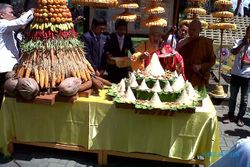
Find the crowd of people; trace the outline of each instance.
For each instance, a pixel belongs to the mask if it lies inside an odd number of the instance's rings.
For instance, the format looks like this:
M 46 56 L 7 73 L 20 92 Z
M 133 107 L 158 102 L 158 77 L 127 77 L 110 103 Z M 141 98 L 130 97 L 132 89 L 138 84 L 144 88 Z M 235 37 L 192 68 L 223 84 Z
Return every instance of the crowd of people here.
M 194 20 L 189 26 L 185 24 L 180 25 L 179 29 L 174 33 L 169 34 L 165 41 L 164 39 L 163 28 L 158 26 L 149 27 L 148 40 L 139 44 L 135 49 L 131 40 L 131 38 L 127 34 L 127 22 L 123 20 L 117 20 L 115 24 L 115 32 L 106 37 L 102 33 L 104 32 L 106 25 L 106 21 L 101 18 L 94 18 L 92 24 L 91 30 L 82 36 L 82 40 L 85 46 L 85 50 L 86 56 L 96 71 L 96 75 L 103 76 L 105 71 L 107 72 L 107 78 L 111 81 L 117 83 L 123 78 L 127 76 L 130 68 L 118 68 L 112 60 L 112 57 L 121 57 L 128 56 L 128 50 L 132 54 L 131 59 L 131 70 L 143 70 L 149 64 L 152 54 L 155 53 L 159 55 L 159 59 L 163 68 L 172 71 L 177 71 L 178 74 L 182 74 L 184 78 L 186 78 L 196 87 L 200 89 L 204 86 L 208 86 L 208 82 L 210 74 L 210 69 L 215 63 L 215 55 L 213 51 L 213 44 L 212 40 L 205 37 L 199 36 L 202 29 L 200 21 Z M 163 56 L 161 55 L 173 53 L 172 56 Z
M 130 70 L 142 70 L 146 68 L 150 61 L 153 53 L 156 53 L 163 68 L 172 71 L 177 71 L 178 74 L 182 74 L 184 78 L 190 81 L 195 88 L 201 89 L 208 86 L 210 75 L 210 69 L 215 64 L 216 58 L 213 49 L 213 40 L 200 35 L 202 29 L 200 20 L 194 20 L 188 25 L 183 23 L 177 27 L 173 26 L 172 30 L 168 34 L 164 34 L 163 28 L 156 26 L 149 27 L 148 40 L 141 43 L 135 48 L 131 38 L 128 34 L 128 23 L 124 20 L 117 20 L 115 23 L 115 32 L 111 33 L 107 36 L 103 34 L 106 29 L 107 23 L 104 18 L 93 18 L 91 29 L 80 37 L 83 43 L 85 54 L 86 57 L 93 67 L 97 76 L 105 77 L 113 83 L 117 83 L 123 78 L 128 76 Z M 0 101 L 4 94 L 3 85 L 5 81 L 5 74 L 12 69 L 19 59 L 19 52 L 18 43 L 16 39 L 16 33 L 33 19 L 33 8 L 16 19 L 13 13 L 13 8 L 11 5 L 0 3 L 0 51 L 2 54 L 2 58 L 0 62 L 0 82 L 1 86 L 0 95 Z M 240 126 L 244 126 L 243 117 L 246 111 L 250 81 L 250 76 L 249 55 L 250 49 L 249 45 L 250 37 L 250 28 L 248 27 L 244 38 L 237 40 L 235 46 L 232 50 L 232 54 L 236 55 L 234 65 L 232 70 L 232 74 L 230 90 L 231 95 L 229 105 L 228 119 L 225 120 L 226 123 L 234 120 L 234 113 L 236 102 L 236 97 L 241 87 L 241 101 L 240 110 L 235 122 Z M 131 67 L 118 68 L 115 63 L 114 58 L 121 57 L 128 57 L 131 53 Z M 170 56 L 163 56 L 170 53 L 173 54 Z

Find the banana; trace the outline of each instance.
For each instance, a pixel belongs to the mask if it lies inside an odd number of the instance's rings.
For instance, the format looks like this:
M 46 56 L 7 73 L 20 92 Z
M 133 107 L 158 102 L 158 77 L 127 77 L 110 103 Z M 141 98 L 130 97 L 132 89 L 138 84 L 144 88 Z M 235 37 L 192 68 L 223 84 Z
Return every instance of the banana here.
M 70 24 L 68 23 L 66 23 L 68 30 L 72 29 L 71 28 Z
M 35 23 L 34 25 L 34 29 L 38 29 L 38 25 L 39 27 L 38 23 Z
M 63 24 L 65 31 L 68 31 L 69 30 L 66 24 Z
M 55 30 L 55 26 L 53 25 L 52 24 L 50 28 L 51 30 L 52 31 L 54 32 Z
M 45 24 L 43 22 L 41 25 L 41 30 L 44 30 Z
M 32 23 L 31 22 L 30 27 L 31 30 L 34 29 L 34 23 Z
M 44 25 L 45 29 L 48 29 L 48 23 L 45 23 L 45 27 Z
M 59 24 L 59 29 L 63 31 L 64 29 L 63 25 L 61 24 Z
M 42 28 L 41 24 L 39 24 L 38 27 L 39 30 L 43 29 Z
M 50 21 L 48 24 L 48 27 L 51 27 L 52 25 L 52 23 Z

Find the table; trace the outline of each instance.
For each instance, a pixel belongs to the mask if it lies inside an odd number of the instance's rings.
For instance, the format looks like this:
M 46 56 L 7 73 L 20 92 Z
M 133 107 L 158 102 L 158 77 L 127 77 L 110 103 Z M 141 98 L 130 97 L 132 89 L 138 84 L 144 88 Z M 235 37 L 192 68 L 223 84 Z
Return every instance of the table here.
M 195 114 L 183 113 L 177 113 L 173 116 L 162 116 L 137 114 L 128 109 L 120 109 L 116 108 L 112 101 L 105 100 L 104 91 L 102 91 L 99 96 L 92 96 L 89 98 L 79 98 L 74 104 L 58 102 L 54 106 L 24 103 L 17 103 L 15 98 L 5 97 L 0 113 L 0 147 L 5 154 L 8 154 L 7 148 L 9 143 L 15 138 L 18 142 L 32 142 L 61 143 L 61 144 L 82 146 L 88 150 L 98 150 L 102 151 L 101 155 L 107 156 L 107 151 L 116 151 L 126 153 L 134 152 L 139 153 L 147 153 L 160 155 L 166 157 L 184 160 L 190 160 L 201 154 L 206 155 L 209 153 L 219 153 L 219 137 L 216 111 L 211 101 L 208 97 L 203 100 L 203 107 L 197 107 Z M 217 159 L 219 156 L 205 156 L 205 162 L 206 166 Z

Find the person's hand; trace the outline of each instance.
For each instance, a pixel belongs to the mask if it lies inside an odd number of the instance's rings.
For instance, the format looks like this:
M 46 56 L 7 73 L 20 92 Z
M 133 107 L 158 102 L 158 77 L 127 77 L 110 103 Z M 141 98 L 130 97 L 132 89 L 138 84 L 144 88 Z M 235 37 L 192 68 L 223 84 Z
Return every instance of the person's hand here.
M 178 42 L 176 47 L 176 51 L 178 51 L 184 46 L 190 42 L 192 40 L 188 37 L 187 37 L 183 39 L 182 39 Z
M 107 57 L 106 60 L 108 64 L 112 64 L 112 65 L 116 64 L 115 60 L 111 58 L 113 57 L 111 53 L 107 53 Z
M 100 72 L 97 70 L 96 69 L 95 74 L 96 76 L 100 76 Z
M 78 16 L 74 21 L 74 23 L 79 23 L 83 21 L 84 19 L 84 17 L 82 16 Z
M 140 57 L 141 60 L 148 58 L 150 55 L 150 53 L 146 51 L 146 52 L 143 53 Z
M 175 26 L 174 24 L 171 28 L 170 32 L 171 34 L 175 34 L 177 30 L 176 24 Z
M 102 77 L 104 74 L 105 70 L 101 70 L 99 71 L 100 75 L 98 76 Z
M 136 61 L 141 57 L 142 53 L 141 52 L 138 52 L 134 53 L 132 56 L 131 54 L 131 59 L 130 57 L 131 61 Z
M 34 8 L 29 9 L 33 12 L 31 13 L 34 13 L 35 8 Z

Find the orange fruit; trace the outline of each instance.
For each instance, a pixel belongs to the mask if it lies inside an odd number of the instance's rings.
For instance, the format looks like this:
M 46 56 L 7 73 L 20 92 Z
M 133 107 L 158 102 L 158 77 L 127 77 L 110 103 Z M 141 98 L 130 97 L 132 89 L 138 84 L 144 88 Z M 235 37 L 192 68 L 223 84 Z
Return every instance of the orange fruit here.
M 54 8 L 49 8 L 49 11 L 53 13 L 54 13 L 55 9 L 54 11 Z
M 55 18 L 51 17 L 53 18 L 50 18 L 50 22 L 55 23 L 56 19 L 55 21 Z
M 53 0 L 48 0 L 48 4 L 52 4 L 50 5 L 54 4 L 54 1 Z
M 62 14 L 60 13 L 59 13 L 56 15 L 60 18 L 62 18 Z
M 47 5 L 47 0 L 41 0 L 41 4 L 44 6 Z
M 60 23 L 61 22 L 61 18 L 57 17 L 56 20 L 57 23 Z

